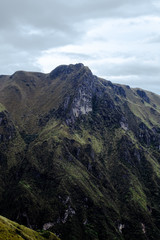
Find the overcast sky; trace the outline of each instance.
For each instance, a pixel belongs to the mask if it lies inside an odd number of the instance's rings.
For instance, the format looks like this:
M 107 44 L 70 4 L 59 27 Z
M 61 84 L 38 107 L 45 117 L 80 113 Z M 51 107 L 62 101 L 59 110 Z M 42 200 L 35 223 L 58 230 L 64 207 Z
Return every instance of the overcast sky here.
M 93 73 L 114 82 L 130 85 L 132 87 L 140 87 L 160 94 L 160 0 L 60 0 L 0 0 L 0 74 L 11 74 L 18 70 L 35 71 L 49 72 L 59 65 L 64 64 L 77 63 L 81 62 L 90 67 Z

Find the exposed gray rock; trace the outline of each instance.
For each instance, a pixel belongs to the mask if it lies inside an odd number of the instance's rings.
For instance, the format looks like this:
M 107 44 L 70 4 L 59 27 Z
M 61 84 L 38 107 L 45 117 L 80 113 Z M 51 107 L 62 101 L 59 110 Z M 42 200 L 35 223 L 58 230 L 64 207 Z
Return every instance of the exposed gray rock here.
M 120 223 L 118 226 L 118 229 L 121 234 L 122 232 L 122 231 L 125 227 L 125 225 Z
M 55 224 L 51 222 L 47 222 L 49 223 L 45 223 L 43 226 L 43 230 L 47 230 L 54 226 Z
M 126 132 L 128 130 L 128 126 L 127 119 L 123 116 L 120 122 L 121 128 L 125 130 Z
M 76 117 L 76 118 L 83 114 L 86 114 L 92 111 L 92 95 L 85 86 L 82 85 L 79 89 L 77 96 L 74 99 L 72 105 L 72 110 L 71 110 L 74 117 Z
M 146 231 L 146 228 L 144 223 L 141 223 L 142 229 L 142 231 L 145 235 Z
M 70 205 L 66 211 L 65 212 L 63 220 L 62 218 L 62 223 L 66 223 L 67 220 L 70 215 L 71 218 L 74 214 L 75 215 L 76 212 L 75 211 L 73 208 L 72 209 Z
M 92 101 L 93 93 L 94 77 L 90 71 L 85 73 L 84 74 L 81 81 L 81 82 L 76 91 L 76 93 L 71 101 L 70 96 L 67 96 L 64 103 L 64 109 L 68 109 L 66 108 L 70 107 L 69 113 L 66 118 L 66 121 L 67 125 L 68 125 L 75 122 L 76 118 L 81 117 L 79 116 L 87 114 L 91 112 L 92 112 Z

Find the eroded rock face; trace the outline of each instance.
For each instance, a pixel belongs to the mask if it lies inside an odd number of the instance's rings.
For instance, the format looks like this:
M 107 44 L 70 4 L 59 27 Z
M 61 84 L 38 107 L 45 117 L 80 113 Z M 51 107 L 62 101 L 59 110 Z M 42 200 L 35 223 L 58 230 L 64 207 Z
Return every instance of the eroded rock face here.
M 126 132 L 128 129 L 128 124 L 127 119 L 123 116 L 120 122 L 120 124 L 121 128 L 125 130 Z
M 92 105 L 93 89 L 95 77 L 92 75 L 91 71 L 86 71 L 83 76 L 81 82 L 76 91 L 76 93 L 72 101 L 70 97 L 71 96 L 66 97 L 64 104 L 64 108 L 67 109 L 70 103 L 70 110 L 68 115 L 66 119 L 66 122 L 67 124 L 74 123 L 76 118 L 77 118 L 82 115 L 87 114 L 92 111 Z
M 89 90 L 84 86 L 82 85 L 79 89 L 78 93 L 74 100 L 73 99 L 72 112 L 75 117 L 79 117 L 80 115 L 90 113 L 88 112 L 92 111 L 92 93 L 87 91 Z

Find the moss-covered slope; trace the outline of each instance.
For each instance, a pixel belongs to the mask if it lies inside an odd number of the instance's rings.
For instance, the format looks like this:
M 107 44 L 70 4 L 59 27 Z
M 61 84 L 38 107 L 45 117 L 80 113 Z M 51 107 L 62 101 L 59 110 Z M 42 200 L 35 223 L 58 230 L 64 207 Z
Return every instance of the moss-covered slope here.
M 59 240 L 59 238 L 57 237 L 52 233 L 48 231 L 42 231 L 37 232 L 26 227 L 22 225 L 20 225 L 4 217 L 0 216 L 0 239 L 3 240 L 41 240 L 47 240 L 45 239 L 52 240 Z

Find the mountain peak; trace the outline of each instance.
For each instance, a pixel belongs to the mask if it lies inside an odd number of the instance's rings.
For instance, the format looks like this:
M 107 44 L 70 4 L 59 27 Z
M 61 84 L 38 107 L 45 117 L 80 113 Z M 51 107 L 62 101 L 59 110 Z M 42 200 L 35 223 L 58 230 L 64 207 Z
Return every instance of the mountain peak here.
M 53 70 L 51 71 L 49 75 L 51 79 L 57 78 L 59 76 L 63 74 L 71 74 L 73 72 L 78 71 L 82 69 L 87 68 L 81 63 L 77 63 L 79 64 L 62 65 L 61 65 L 57 67 Z

